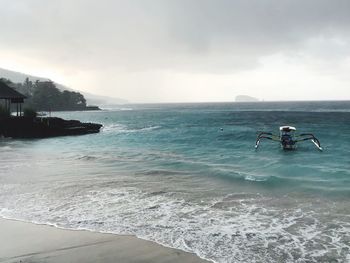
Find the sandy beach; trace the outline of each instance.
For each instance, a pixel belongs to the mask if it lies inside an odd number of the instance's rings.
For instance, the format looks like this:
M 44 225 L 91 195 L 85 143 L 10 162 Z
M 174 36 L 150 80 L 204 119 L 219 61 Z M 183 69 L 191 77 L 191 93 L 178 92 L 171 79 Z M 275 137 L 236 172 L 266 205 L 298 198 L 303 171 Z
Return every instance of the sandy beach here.
M 128 236 L 109 234 L 96 233 L 87 231 L 75 231 L 60 229 L 45 225 L 39 225 L 11 220 L 0 219 L 0 262 L 86 262 L 102 262 L 106 263 L 111 262 L 186 262 L 190 263 L 203 262 L 207 262 L 193 254 L 174 249 L 164 247 L 155 243 L 139 239 L 133 236 Z

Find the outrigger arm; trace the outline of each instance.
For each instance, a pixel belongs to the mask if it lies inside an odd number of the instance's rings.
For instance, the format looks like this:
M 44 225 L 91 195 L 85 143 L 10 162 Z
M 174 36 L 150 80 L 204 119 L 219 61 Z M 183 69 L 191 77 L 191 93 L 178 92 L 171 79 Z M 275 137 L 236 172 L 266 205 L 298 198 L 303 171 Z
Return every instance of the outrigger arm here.
M 267 132 L 260 132 L 258 136 L 256 141 L 255 148 L 256 150 L 259 146 L 261 138 L 262 139 L 268 139 L 273 141 L 277 141 L 280 142 L 280 141 L 279 137 L 271 133 Z
M 312 140 L 310 141 L 321 151 L 323 150 L 321 146 L 320 142 L 313 134 L 309 133 L 303 133 L 305 134 L 301 134 L 296 136 L 297 138 L 296 142 L 304 141 L 308 140 Z

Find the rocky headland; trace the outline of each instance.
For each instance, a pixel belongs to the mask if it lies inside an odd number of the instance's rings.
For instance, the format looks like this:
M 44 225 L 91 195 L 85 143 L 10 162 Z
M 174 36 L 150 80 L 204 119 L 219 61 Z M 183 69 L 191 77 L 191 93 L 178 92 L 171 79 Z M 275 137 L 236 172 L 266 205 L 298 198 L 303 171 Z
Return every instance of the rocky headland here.
M 60 136 L 79 135 L 94 133 L 98 133 L 102 126 L 101 124 L 91 123 L 83 123 L 79 121 L 75 120 L 65 120 L 60 118 L 54 117 L 47 117 L 43 118 L 39 117 L 9 117 L 0 119 L 0 137 L 11 138 L 44 138 Z

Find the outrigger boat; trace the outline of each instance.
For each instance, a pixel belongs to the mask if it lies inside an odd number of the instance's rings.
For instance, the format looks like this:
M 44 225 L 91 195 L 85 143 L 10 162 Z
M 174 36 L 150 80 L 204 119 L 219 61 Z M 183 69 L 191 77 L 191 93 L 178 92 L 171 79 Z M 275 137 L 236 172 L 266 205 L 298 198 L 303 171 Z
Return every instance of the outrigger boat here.
M 305 141 L 310 140 L 318 149 L 318 150 L 322 151 L 322 148 L 320 142 L 314 135 L 310 133 L 306 133 L 297 135 L 295 135 L 296 128 L 291 126 L 281 126 L 280 128 L 280 132 L 279 136 L 273 134 L 268 132 L 262 132 L 258 135 L 255 146 L 256 150 L 259 147 L 261 139 L 268 139 L 274 141 L 276 141 L 280 143 L 283 150 L 291 150 L 296 149 L 297 142 Z

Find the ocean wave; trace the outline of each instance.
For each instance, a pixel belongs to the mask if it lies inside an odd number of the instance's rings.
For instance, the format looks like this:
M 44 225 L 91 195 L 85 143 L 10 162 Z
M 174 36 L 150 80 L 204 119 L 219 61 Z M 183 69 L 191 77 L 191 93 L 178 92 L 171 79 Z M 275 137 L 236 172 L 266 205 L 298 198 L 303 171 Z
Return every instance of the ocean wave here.
M 90 161 L 99 159 L 99 158 L 98 156 L 86 155 L 81 155 L 83 156 L 78 156 L 77 155 L 76 160 L 81 160 Z
M 8 151 L 14 149 L 10 146 L 0 146 L 0 151 Z
M 248 175 L 244 177 L 245 180 L 250 181 L 262 182 L 267 180 L 269 180 L 265 178 L 261 178 L 255 177 L 251 175 Z
M 110 124 L 112 125 L 107 125 L 103 127 L 103 132 L 107 132 L 122 133 L 130 133 L 141 132 L 145 132 L 155 130 L 161 128 L 161 126 L 149 126 L 137 128 L 131 128 L 125 125 L 119 124 Z
M 117 111 L 115 112 L 122 111 L 133 111 L 134 109 L 130 107 L 115 107 L 104 105 L 102 106 L 104 111 L 108 111 L 112 112 Z
M 123 108 L 118 108 L 118 110 L 123 111 L 131 111 L 135 109 L 128 107 L 121 107 Z
M 118 234 L 130 234 L 168 246 L 195 253 L 204 258 L 218 262 L 272 262 L 281 261 L 285 262 L 306 261 L 315 262 L 322 261 L 345 260 L 350 248 L 347 235 L 350 225 L 346 218 L 340 216 L 334 217 L 327 213 L 327 206 L 332 204 L 324 203 L 323 207 L 305 203 L 299 204 L 289 199 L 275 200 L 270 197 L 259 194 L 243 193 L 233 194 L 199 203 L 186 201 L 170 193 L 163 191 L 148 193 L 133 187 L 115 189 L 108 188 L 106 183 L 104 189 L 91 187 L 81 188 L 77 194 L 75 185 L 65 185 L 57 186 L 53 189 L 22 193 L 16 199 L 6 198 L 6 193 L 10 193 L 15 186 L 18 192 L 18 185 L 2 188 L 0 216 L 8 218 L 18 219 L 36 223 L 47 224 L 70 229 L 81 229 Z
M 174 175 L 189 174 L 189 172 L 182 172 L 177 170 L 173 170 L 157 169 L 149 169 L 144 171 L 136 173 L 136 174 L 149 175 L 163 175 L 165 176 Z

